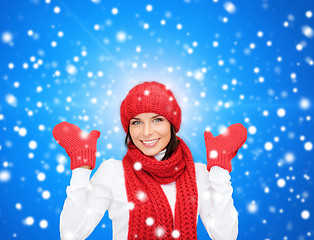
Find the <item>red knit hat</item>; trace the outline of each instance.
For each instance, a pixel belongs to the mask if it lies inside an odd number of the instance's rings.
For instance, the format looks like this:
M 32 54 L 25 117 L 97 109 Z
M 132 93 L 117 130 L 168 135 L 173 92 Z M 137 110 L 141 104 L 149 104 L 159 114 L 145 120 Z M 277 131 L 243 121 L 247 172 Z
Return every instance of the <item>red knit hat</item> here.
M 120 116 L 123 127 L 126 133 L 128 132 L 129 122 L 132 118 L 139 114 L 144 113 L 156 113 L 161 115 L 165 117 L 170 122 L 174 125 L 175 131 L 178 132 L 180 128 L 181 120 L 181 110 L 172 92 L 164 85 L 160 83 L 154 81 L 152 82 L 146 82 L 137 85 L 131 89 L 126 97 L 123 101 L 120 108 Z

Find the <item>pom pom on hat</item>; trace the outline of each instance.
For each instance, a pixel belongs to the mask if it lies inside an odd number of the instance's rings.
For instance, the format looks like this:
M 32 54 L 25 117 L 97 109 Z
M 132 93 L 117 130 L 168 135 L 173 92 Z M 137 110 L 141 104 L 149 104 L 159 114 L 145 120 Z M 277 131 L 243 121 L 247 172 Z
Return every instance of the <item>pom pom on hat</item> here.
M 181 120 L 181 110 L 172 92 L 164 85 L 160 83 L 154 81 L 152 82 L 145 82 L 137 85 L 131 89 L 126 97 L 123 101 L 120 108 L 120 116 L 123 127 L 126 133 L 128 132 L 129 122 L 132 118 L 139 114 L 144 113 L 155 113 L 164 116 L 169 122 L 173 124 L 176 132 L 178 132 L 180 128 Z

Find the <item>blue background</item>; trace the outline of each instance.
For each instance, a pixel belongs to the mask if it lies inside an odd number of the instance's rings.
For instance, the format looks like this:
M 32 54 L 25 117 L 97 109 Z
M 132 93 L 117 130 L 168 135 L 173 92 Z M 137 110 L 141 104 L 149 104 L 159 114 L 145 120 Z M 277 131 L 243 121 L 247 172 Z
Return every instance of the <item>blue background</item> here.
M 68 121 L 88 132 L 95 129 L 100 131 L 96 169 L 102 161 L 111 158 L 122 159 L 126 151 L 123 143 L 125 134 L 120 123 L 119 110 L 121 101 L 135 84 L 148 80 L 156 80 L 166 84 L 174 93 L 182 109 L 182 124 L 179 134 L 189 146 L 196 162 L 207 163 L 203 135 L 205 129 L 211 130 L 215 136 L 225 127 L 240 121 L 249 131 L 247 141 L 233 160 L 232 182 L 234 202 L 239 214 L 239 239 L 314 239 L 313 166 L 313 76 L 313 1 L 300 0 L 272 1 L 263 0 L 221 1 L 204 0 L 140 1 L 114 1 L 2 0 L 0 8 L 0 84 L 0 239 L 59 239 L 59 217 L 66 195 L 65 191 L 71 176 L 68 156 L 52 137 L 52 128 L 61 121 Z M 88 239 L 112 239 L 112 226 L 107 213 Z M 198 233 L 199 239 L 209 239 L 199 218 Z M 147 10 L 148 5 L 152 5 L 152 11 Z

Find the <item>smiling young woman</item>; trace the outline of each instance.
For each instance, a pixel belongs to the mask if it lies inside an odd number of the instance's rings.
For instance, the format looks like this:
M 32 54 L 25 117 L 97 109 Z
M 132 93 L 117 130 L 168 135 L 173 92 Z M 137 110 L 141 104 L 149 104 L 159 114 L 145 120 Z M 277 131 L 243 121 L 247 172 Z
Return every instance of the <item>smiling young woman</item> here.
M 143 113 L 144 116 L 153 115 L 151 118 L 155 123 L 159 123 L 159 125 L 159 127 L 163 126 L 163 130 L 168 132 L 167 130 L 168 128 L 168 122 L 170 125 L 170 139 L 169 141 L 165 140 L 163 144 L 167 143 L 167 145 L 159 151 L 155 151 L 155 155 L 160 152 L 164 153 L 162 160 L 164 160 L 170 157 L 173 152 L 176 148 L 178 144 L 178 140 L 176 136 L 176 134 L 174 126 L 164 117 L 160 115 L 151 113 Z M 131 126 L 134 125 L 139 125 L 139 124 L 138 120 L 142 120 L 137 118 L 140 116 L 138 115 L 133 118 L 130 120 L 134 119 L 134 122 L 130 123 L 130 126 L 125 138 L 125 145 L 127 148 L 130 140 L 134 145 L 130 132 L 130 128 L 134 129 L 134 133 L 138 131 L 138 129 L 134 127 Z M 141 150 L 144 154 L 148 155 L 151 154 L 147 152 L 145 153 Z M 139 147 L 136 143 L 135 145 L 139 148 Z M 162 124 L 159 122 L 163 122 L 163 124 Z M 164 141 L 165 139 L 166 138 L 163 138 Z M 163 150 L 165 149 L 166 151 Z
M 232 194 L 233 190 L 230 181 L 231 161 L 246 140 L 247 130 L 240 124 L 234 124 L 229 127 L 226 132 L 215 137 L 209 132 L 204 133 L 206 149 L 207 165 L 194 162 L 190 149 L 181 138 L 177 136 L 181 123 L 181 109 L 171 91 L 163 84 L 156 82 L 144 82 L 131 89 L 121 104 L 120 111 L 121 123 L 126 134 L 125 143 L 127 151 L 122 161 L 113 159 L 102 162 L 90 181 L 91 170 L 95 167 L 97 138 L 101 135 L 96 129 L 88 135 L 83 135 L 81 130 L 75 125 L 65 122 L 56 125 L 53 131 L 53 135 L 59 144 L 65 149 L 71 160 L 72 177 L 67 191 L 67 195 L 60 218 L 60 229 L 61 239 L 86 239 L 100 221 L 104 214 L 108 210 L 113 223 L 114 239 L 161 239 L 165 240 L 176 239 L 197 239 L 197 221 L 199 215 L 209 235 L 213 240 L 222 239 L 236 239 L 238 232 L 238 221 L 237 212 L 233 204 Z
M 130 120 L 130 124 L 129 129 L 131 139 L 135 146 L 144 154 L 148 156 L 153 156 L 165 149 L 170 141 L 171 137 L 171 125 L 169 121 L 164 117 L 155 113 L 142 113 L 137 115 Z
M 171 137 L 171 125 L 169 121 L 164 117 L 155 113 L 142 113 L 137 115 L 130 120 L 130 125 L 129 130 L 131 139 L 134 145 L 144 154 L 148 156 L 154 156 L 158 153 L 165 149 L 170 141 Z

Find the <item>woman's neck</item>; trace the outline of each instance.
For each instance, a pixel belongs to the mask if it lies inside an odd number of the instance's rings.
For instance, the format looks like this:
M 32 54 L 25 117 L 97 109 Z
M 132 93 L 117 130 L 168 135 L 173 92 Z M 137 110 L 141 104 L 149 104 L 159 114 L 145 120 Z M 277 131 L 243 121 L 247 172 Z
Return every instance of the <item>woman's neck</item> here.
M 163 150 L 154 156 L 156 160 L 161 161 L 165 155 L 166 151 L 166 149 Z

